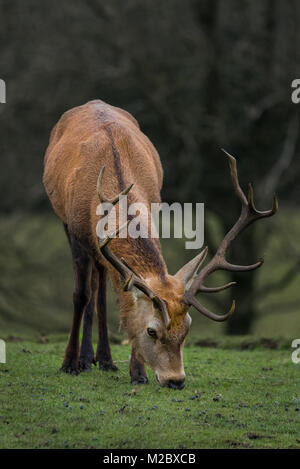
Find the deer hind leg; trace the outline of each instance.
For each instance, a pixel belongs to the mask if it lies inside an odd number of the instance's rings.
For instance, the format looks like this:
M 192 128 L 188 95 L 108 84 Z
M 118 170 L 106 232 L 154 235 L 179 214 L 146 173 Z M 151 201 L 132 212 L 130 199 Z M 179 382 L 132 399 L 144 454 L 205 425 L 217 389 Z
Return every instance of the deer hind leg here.
M 97 267 L 99 276 L 99 282 L 97 303 L 98 319 L 98 343 L 96 355 L 96 359 L 99 363 L 99 370 L 108 370 L 115 371 L 119 369 L 114 365 L 111 354 L 107 328 L 107 316 L 106 293 L 106 285 L 107 273 L 105 267 L 99 264 Z
M 94 356 L 94 352 L 92 342 L 92 333 L 93 319 L 95 308 L 95 299 L 97 298 L 99 277 L 97 268 L 93 265 L 91 276 L 91 295 L 90 300 L 88 304 L 85 309 L 84 314 L 83 333 L 80 352 L 79 365 L 81 371 L 90 371 L 92 367 L 92 364 L 96 365 L 96 361 Z
M 139 360 L 136 354 L 135 348 L 133 347 L 131 352 L 130 369 L 131 382 L 133 385 L 142 384 L 148 384 L 148 377 L 147 379 L 144 363 Z
M 91 292 L 91 281 L 92 261 L 86 252 L 82 247 L 72 236 L 68 235 L 70 245 L 72 253 L 75 282 L 75 288 L 73 296 L 74 309 L 72 326 L 70 336 L 61 370 L 67 373 L 76 374 L 80 374 L 79 359 L 79 339 L 81 322 L 84 311 L 90 300 Z

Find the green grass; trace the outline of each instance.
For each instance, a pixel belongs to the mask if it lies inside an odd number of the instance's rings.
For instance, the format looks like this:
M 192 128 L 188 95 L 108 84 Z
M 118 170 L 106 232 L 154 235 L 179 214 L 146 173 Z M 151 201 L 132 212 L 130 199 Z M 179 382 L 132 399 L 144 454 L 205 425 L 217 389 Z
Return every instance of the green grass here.
M 0 448 L 9 448 L 300 448 L 300 409 L 300 385 L 299 366 L 291 362 L 291 349 L 270 350 L 259 346 L 251 350 L 220 348 L 186 347 L 184 356 L 187 384 L 182 392 L 159 387 L 155 381 L 153 372 L 149 370 L 150 385 L 132 387 L 129 382 L 128 367 L 129 346 L 113 345 L 113 356 L 119 368 L 119 372 L 101 372 L 95 368 L 91 372 L 75 377 L 63 374 L 58 371 L 62 360 L 65 341 L 51 339 L 50 343 L 42 344 L 35 342 L 7 342 L 7 364 L 0 364 Z
M 257 302 L 258 315 L 252 326 L 253 336 L 237 337 L 224 337 L 224 324 L 211 322 L 191 309 L 193 323 L 185 351 L 186 387 L 182 392 L 159 388 L 150 369 L 149 373 L 150 385 L 132 388 L 129 382 L 128 363 L 130 350 L 127 346 L 113 345 L 113 355 L 120 369 L 116 374 L 100 372 L 94 367 L 93 372 L 74 377 L 57 372 L 61 364 L 72 317 L 73 274 L 70 253 L 62 226 L 53 215 L 33 216 L 15 215 L 0 219 L 1 233 L 0 266 L 0 338 L 7 339 L 7 365 L 0 364 L 0 448 L 249 448 L 277 448 L 300 447 L 300 411 L 294 410 L 300 407 L 299 365 L 291 363 L 291 340 L 300 336 L 299 305 L 300 300 L 299 277 L 294 277 L 283 289 L 279 287 L 269 294 L 258 295 Z M 278 223 L 264 248 L 266 261 L 257 278 L 258 291 L 281 278 L 296 256 L 300 227 L 298 214 L 283 211 L 276 218 Z M 163 249 L 170 271 L 174 272 L 196 253 L 183 250 L 183 240 L 164 240 Z M 108 299 L 110 337 L 113 343 L 120 343 L 124 336 L 118 332 L 119 312 L 113 295 L 110 289 Z M 224 292 L 224 306 L 229 304 Z M 188 398 L 196 394 L 200 396 L 192 400 Z M 207 300 L 207 307 L 215 306 Z M 173 402 L 174 397 L 183 402 Z

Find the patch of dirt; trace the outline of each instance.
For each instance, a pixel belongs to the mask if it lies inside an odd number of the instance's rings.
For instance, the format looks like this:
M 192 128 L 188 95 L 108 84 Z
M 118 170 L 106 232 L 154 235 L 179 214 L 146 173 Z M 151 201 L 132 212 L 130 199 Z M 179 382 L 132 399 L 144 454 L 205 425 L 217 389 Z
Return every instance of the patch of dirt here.
M 278 349 L 280 344 L 279 345 L 279 340 L 274 339 L 270 338 L 260 338 L 262 339 L 250 340 L 242 342 L 241 347 L 242 350 L 251 350 L 258 347 L 261 347 L 269 349 Z
M 247 448 L 251 448 L 252 445 L 248 443 L 243 442 L 238 440 L 226 440 L 226 444 L 231 447 L 238 448 L 238 447 Z
M 214 348 L 218 347 L 218 342 L 212 339 L 201 339 L 196 342 L 195 345 L 201 347 L 210 347 Z
M 275 437 L 266 435 L 261 435 L 254 433 L 249 433 L 248 435 L 247 433 L 247 437 L 251 440 L 262 439 L 271 439 Z
M 219 348 L 235 350 L 251 350 L 262 347 L 267 349 L 276 350 L 290 347 L 289 341 L 283 339 L 269 338 L 257 338 L 248 336 L 230 340 L 230 338 L 216 339 L 209 338 L 197 340 L 194 345 L 200 347 L 215 348 Z
M 11 335 L 9 337 L 8 335 L 5 339 L 6 342 L 23 342 L 24 340 L 23 338 Z

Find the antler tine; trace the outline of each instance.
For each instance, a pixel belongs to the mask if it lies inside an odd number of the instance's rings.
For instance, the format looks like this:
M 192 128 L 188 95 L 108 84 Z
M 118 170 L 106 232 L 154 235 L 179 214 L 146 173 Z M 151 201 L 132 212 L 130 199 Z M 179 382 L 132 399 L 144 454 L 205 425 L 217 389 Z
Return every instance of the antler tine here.
M 254 201 L 254 197 L 252 184 L 249 182 L 248 189 L 248 196 L 246 197 L 243 191 L 240 186 L 238 177 L 236 159 L 224 149 L 220 149 L 225 153 L 228 158 L 232 182 L 233 182 L 234 189 L 237 195 L 241 201 L 243 206 L 246 206 L 252 214 L 258 217 L 267 217 L 271 216 L 277 212 L 278 208 L 278 201 L 276 196 L 274 193 L 273 200 L 273 205 L 271 210 L 265 211 L 258 211 L 255 206 Z
M 123 226 L 115 231 L 115 232 L 108 236 L 103 240 L 102 241 L 99 237 L 100 244 L 99 242 L 99 247 L 101 252 L 104 256 L 119 272 L 126 283 L 127 283 L 128 277 L 132 274 L 129 270 L 115 254 L 110 250 L 108 246 L 112 239 L 116 237 L 121 230 L 125 228 L 128 225 L 129 221 L 127 221 Z
M 242 204 L 242 210 L 239 218 L 228 233 L 224 237 L 216 253 L 209 263 L 204 267 L 200 271 L 190 288 L 184 295 L 184 300 L 188 305 L 192 305 L 201 313 L 207 317 L 216 321 L 223 321 L 229 318 L 233 312 L 235 307 L 234 301 L 231 308 L 227 314 L 220 316 L 209 311 L 196 300 L 195 296 L 198 292 L 209 293 L 218 292 L 228 288 L 236 284 L 236 282 L 231 282 L 223 286 L 212 288 L 206 287 L 203 283 L 206 278 L 212 273 L 218 270 L 232 271 L 237 272 L 244 272 L 253 270 L 260 267 L 265 260 L 261 259 L 256 263 L 248 266 L 239 265 L 235 265 L 228 262 L 225 257 L 228 248 L 232 242 L 245 228 L 256 220 L 272 216 L 275 214 L 278 208 L 278 201 L 274 194 L 272 209 L 265 211 L 258 211 L 255 206 L 254 201 L 253 189 L 251 184 L 249 184 L 248 191 L 248 196 L 246 197 L 239 183 L 237 168 L 236 159 L 223 149 L 221 150 L 227 155 L 234 190 Z
M 123 290 L 124 291 L 130 291 L 133 285 L 133 274 L 131 274 L 128 278 L 124 285 Z
M 164 322 L 168 330 L 169 329 L 170 329 L 171 322 L 170 319 L 168 312 L 167 306 L 165 302 L 160 297 L 156 296 L 152 297 L 152 300 L 159 310 L 161 311 Z
M 228 313 L 223 315 L 218 315 L 210 311 L 202 305 L 193 297 L 190 300 L 190 305 L 194 306 L 199 312 L 210 319 L 211 319 L 217 322 L 222 322 L 226 320 L 230 317 L 231 317 L 233 313 L 235 310 L 235 300 L 233 300 L 231 307 Z
M 264 263 L 264 259 L 262 257 L 258 262 L 251 265 L 245 265 L 247 266 L 242 265 L 238 265 L 232 264 L 228 262 L 225 259 L 222 269 L 229 271 L 241 272 L 245 272 L 257 269 L 258 268 Z M 237 282 L 230 282 L 234 284 Z
M 130 220 L 127 220 L 122 226 L 118 228 L 112 233 L 105 238 L 102 242 L 100 238 L 99 239 L 101 242 L 100 247 L 101 248 L 103 248 L 105 246 L 121 232 L 124 228 L 128 226 Z
M 277 212 L 278 208 L 278 202 L 277 198 L 275 194 L 273 196 L 273 202 L 272 209 L 271 209 L 267 211 L 261 211 L 257 210 L 254 203 L 254 199 L 253 188 L 251 183 L 249 183 L 248 188 L 248 195 L 247 200 L 248 198 L 248 204 L 250 212 L 260 217 L 268 217 L 273 215 Z
M 162 299 L 155 294 L 145 282 L 126 262 L 123 258 L 119 259 L 109 248 L 109 244 L 113 238 L 114 238 L 129 224 L 130 220 L 128 221 L 118 228 L 110 235 L 103 239 L 99 239 L 99 247 L 102 254 L 120 274 L 124 281 L 123 291 L 130 291 L 134 286 L 148 296 L 159 309 L 161 313 L 166 326 L 169 327 L 170 321 L 166 304 Z M 120 197 L 127 194 L 133 186 L 133 183 L 124 190 L 116 197 L 112 199 L 108 199 L 103 195 L 102 186 L 103 176 L 105 169 L 104 165 L 99 174 L 97 185 L 97 191 L 101 203 L 105 203 L 108 202 L 114 205 L 119 202 Z
M 131 184 L 125 189 L 117 196 L 114 198 L 108 198 L 104 196 L 102 188 L 103 178 L 106 166 L 104 165 L 101 170 L 98 177 L 97 184 L 97 192 L 101 203 L 110 203 L 114 206 L 119 200 L 121 196 L 127 195 L 133 186 L 133 184 Z
M 198 290 L 200 293 L 200 291 L 204 293 L 214 293 L 222 291 L 231 287 L 237 284 L 237 282 L 230 282 L 222 286 L 216 287 L 207 287 L 203 285 L 200 285 Z
M 231 177 L 236 195 L 238 196 L 242 203 L 242 205 L 246 205 L 248 204 L 247 199 L 243 191 L 240 186 L 238 177 L 236 159 L 224 149 L 220 149 L 225 153 L 228 158 L 229 165 L 230 169 Z

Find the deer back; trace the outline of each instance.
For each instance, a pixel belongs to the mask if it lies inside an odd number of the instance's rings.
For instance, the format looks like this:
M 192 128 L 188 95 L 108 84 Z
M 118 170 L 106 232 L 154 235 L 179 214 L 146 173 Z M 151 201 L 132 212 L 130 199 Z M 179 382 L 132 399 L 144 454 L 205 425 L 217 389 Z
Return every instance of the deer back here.
M 98 175 L 102 167 L 106 166 L 105 179 L 103 183 L 103 189 L 108 198 L 119 192 L 133 181 L 134 185 L 130 195 L 130 202 L 142 202 L 149 208 L 151 203 L 160 201 L 160 191 L 162 183 L 162 168 L 158 154 L 151 142 L 141 131 L 137 122 L 130 114 L 125 111 L 97 100 L 75 108 L 65 113 L 53 129 L 45 157 L 45 164 L 43 181 L 49 198 L 55 212 L 73 235 L 78 239 L 87 240 L 97 246 L 96 226 L 99 219 L 96 212 L 99 201 L 96 189 Z

